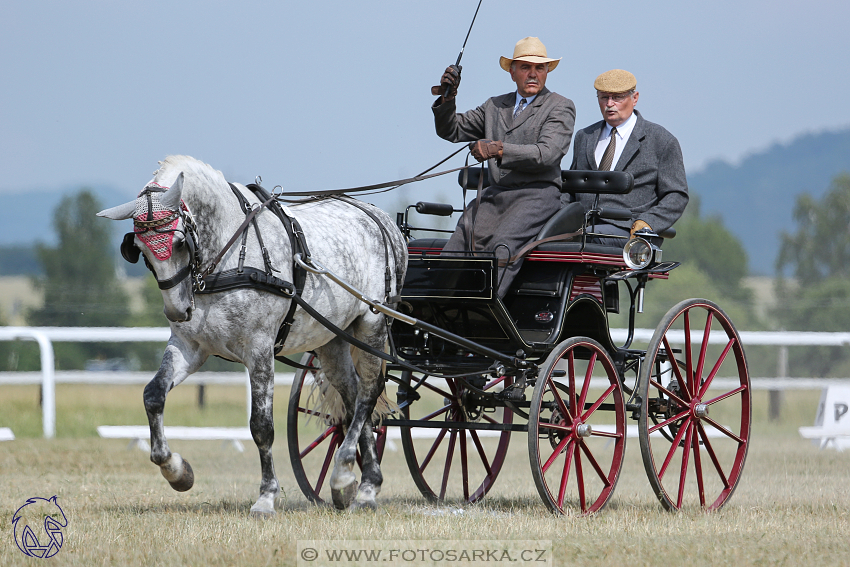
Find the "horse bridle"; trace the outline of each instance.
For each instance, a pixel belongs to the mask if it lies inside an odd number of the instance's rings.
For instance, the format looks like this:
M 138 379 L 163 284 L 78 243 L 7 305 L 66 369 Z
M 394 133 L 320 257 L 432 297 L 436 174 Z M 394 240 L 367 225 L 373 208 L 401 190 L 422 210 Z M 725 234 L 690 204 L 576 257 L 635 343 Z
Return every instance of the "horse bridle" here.
M 189 248 L 189 263 L 178 271 L 174 276 L 163 280 L 159 279 L 153 267 L 147 258 L 143 256 L 145 264 L 152 273 L 160 290 L 167 290 L 175 287 L 191 275 L 193 282 L 193 291 L 202 291 L 206 285 L 200 274 L 200 260 L 197 242 L 197 226 L 191 213 L 185 203 L 181 201 L 179 209 L 166 217 L 159 219 L 153 219 L 152 192 L 165 192 L 165 189 L 149 186 L 144 189 L 142 193 L 148 200 L 148 212 L 146 221 L 134 218 L 134 231 L 126 234 L 123 239 L 120 249 L 123 258 L 130 263 L 137 263 L 141 252 L 134 242 L 136 236 L 145 232 L 152 231 L 159 234 L 180 232 L 184 236 L 183 241 Z M 168 225 L 178 218 L 182 221 L 182 228 L 165 229 L 161 228 Z

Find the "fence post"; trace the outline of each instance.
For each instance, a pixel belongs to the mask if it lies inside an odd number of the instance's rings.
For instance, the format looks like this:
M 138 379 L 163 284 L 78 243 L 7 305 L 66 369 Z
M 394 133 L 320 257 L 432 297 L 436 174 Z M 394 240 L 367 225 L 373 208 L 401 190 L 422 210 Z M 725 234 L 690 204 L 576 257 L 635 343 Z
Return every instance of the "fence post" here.
M 778 421 L 781 416 L 781 407 L 783 399 L 783 392 L 780 390 L 769 390 L 769 401 L 768 416 L 770 421 Z M 778 355 L 777 374 L 777 378 L 786 378 L 788 371 L 788 347 L 784 345 L 779 347 Z

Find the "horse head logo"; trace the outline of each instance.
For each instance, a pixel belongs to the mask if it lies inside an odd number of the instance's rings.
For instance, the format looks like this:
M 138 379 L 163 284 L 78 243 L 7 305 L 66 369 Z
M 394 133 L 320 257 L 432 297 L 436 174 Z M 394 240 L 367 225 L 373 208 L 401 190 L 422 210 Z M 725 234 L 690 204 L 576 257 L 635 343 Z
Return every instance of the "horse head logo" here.
M 57 554 L 65 540 L 61 529 L 67 527 L 68 523 L 66 516 L 57 502 L 57 495 L 49 499 L 39 498 L 31 498 L 14 513 L 12 521 L 16 545 L 26 555 L 38 558 L 49 558 Z

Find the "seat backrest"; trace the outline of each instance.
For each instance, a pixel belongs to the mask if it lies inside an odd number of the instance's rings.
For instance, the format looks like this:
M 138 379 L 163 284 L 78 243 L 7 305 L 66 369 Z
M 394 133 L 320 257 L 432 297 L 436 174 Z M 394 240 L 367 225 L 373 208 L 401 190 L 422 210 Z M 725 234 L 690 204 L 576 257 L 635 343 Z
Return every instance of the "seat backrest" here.
M 561 193 L 624 194 L 631 192 L 634 187 L 634 179 L 631 173 L 620 171 L 563 170 L 561 171 L 562 182 Z
M 481 175 L 488 175 L 486 168 L 480 166 L 478 167 L 470 167 L 465 170 L 458 171 L 458 183 L 462 189 L 477 189 Z M 483 187 L 489 186 L 489 181 L 485 176 Z M 464 184 L 464 177 L 466 173 L 466 184 Z

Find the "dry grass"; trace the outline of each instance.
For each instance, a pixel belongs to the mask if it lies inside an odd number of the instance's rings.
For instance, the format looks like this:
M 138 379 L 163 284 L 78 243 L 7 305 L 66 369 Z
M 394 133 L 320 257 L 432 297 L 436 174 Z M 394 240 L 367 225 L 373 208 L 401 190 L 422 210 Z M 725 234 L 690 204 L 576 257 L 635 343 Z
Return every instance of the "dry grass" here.
M 515 433 L 506 465 L 489 496 L 479 505 L 463 506 L 455 502 L 436 507 L 418 495 L 400 452 L 387 451 L 384 460 L 385 483 L 377 513 L 340 513 L 308 504 L 298 489 L 290 469 L 285 437 L 286 387 L 277 391 L 277 471 L 286 494 L 276 518 L 261 523 L 246 518 L 259 486 L 259 464 L 252 446 L 241 454 L 216 442 L 171 442 L 172 448 L 190 459 L 196 473 L 196 486 L 186 494 L 172 491 L 144 452 L 127 450 L 125 442 L 94 438 L 94 425 L 144 423 L 140 388 L 60 386 L 57 398 L 59 432 L 71 427 L 75 436 L 49 441 L 30 437 L 0 444 L 0 565 L 32 565 L 13 545 L 11 515 L 28 497 L 57 495 L 69 519 L 65 546 L 50 562 L 56 565 L 295 565 L 296 541 L 313 539 L 422 540 L 540 539 L 554 541 L 555 565 L 801 564 L 850 565 L 850 452 L 821 451 L 797 435 L 796 426 L 812 424 L 819 392 L 796 393 L 787 397 L 782 425 L 766 422 L 766 394 L 757 392 L 752 443 L 743 479 L 727 508 L 709 515 L 692 508 L 677 514 L 664 513 L 648 487 L 636 439 L 630 439 L 621 480 L 610 505 L 595 518 L 552 517 L 543 506 L 530 477 L 525 436 Z M 196 409 L 193 389 L 172 391 L 166 410 L 168 424 L 203 425 L 244 425 L 244 388 L 209 387 L 207 410 Z M 4 388 L 0 406 L 0 426 L 11 426 L 19 435 L 34 428 L 36 437 L 40 428 L 34 388 Z

